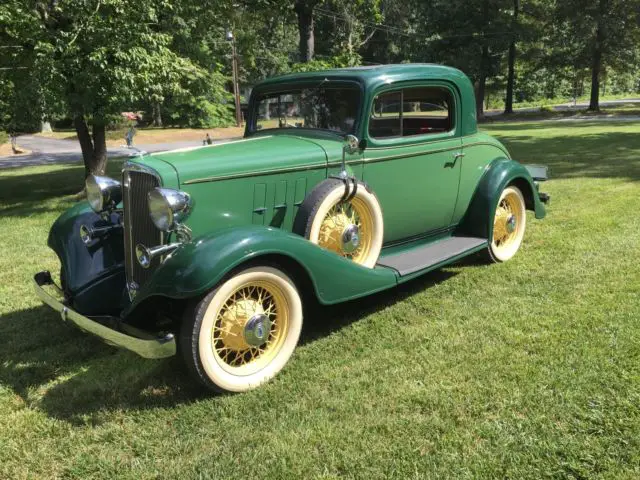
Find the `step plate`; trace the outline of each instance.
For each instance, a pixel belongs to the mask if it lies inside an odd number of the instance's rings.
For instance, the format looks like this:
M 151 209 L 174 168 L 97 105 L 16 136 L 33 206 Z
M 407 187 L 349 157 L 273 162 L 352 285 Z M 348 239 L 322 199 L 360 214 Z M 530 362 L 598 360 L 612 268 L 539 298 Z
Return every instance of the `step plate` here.
M 434 243 L 429 244 L 398 254 L 385 256 L 379 259 L 378 265 L 391 268 L 397 271 L 402 277 L 428 268 L 442 263 L 452 258 L 463 254 L 466 252 L 476 251 L 488 244 L 486 239 L 471 237 L 451 237 Z

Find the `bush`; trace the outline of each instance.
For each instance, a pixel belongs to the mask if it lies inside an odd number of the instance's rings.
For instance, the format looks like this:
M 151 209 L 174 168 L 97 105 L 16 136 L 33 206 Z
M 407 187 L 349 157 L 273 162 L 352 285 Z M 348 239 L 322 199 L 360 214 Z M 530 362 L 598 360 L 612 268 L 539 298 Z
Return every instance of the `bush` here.
M 1 145 L 8 142 L 9 138 L 8 134 L 4 131 L 0 131 L 0 145 Z

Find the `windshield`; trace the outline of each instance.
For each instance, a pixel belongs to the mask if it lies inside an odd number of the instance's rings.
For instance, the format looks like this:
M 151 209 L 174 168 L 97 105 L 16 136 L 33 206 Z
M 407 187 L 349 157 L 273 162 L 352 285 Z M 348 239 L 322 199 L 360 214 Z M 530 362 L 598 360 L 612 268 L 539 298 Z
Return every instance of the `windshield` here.
M 277 129 L 284 128 L 301 128 L 329 130 L 341 134 L 354 133 L 355 123 L 360 101 L 360 90 L 355 87 L 346 87 L 317 87 L 296 89 L 266 94 L 257 99 L 255 118 L 255 130 Z

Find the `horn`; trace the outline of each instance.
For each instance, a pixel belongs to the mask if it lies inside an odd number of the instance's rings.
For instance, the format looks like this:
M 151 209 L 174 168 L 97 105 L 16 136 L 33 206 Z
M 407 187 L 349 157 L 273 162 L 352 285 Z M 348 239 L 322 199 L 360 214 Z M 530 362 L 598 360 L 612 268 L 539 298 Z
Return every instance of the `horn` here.
M 173 243 L 171 244 L 158 246 L 149 248 L 141 244 L 136 245 L 135 251 L 138 262 L 143 268 L 149 268 L 153 259 L 159 256 L 173 251 L 182 244 L 180 243 Z

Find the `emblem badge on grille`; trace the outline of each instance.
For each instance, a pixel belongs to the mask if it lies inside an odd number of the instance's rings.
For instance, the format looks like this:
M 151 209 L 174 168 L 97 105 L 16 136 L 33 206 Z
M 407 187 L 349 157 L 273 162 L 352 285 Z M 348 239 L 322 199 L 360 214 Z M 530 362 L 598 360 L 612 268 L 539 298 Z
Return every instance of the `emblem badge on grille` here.
M 135 297 L 136 294 L 139 288 L 139 286 L 135 281 L 131 281 L 128 285 L 129 293 L 131 298 Z

